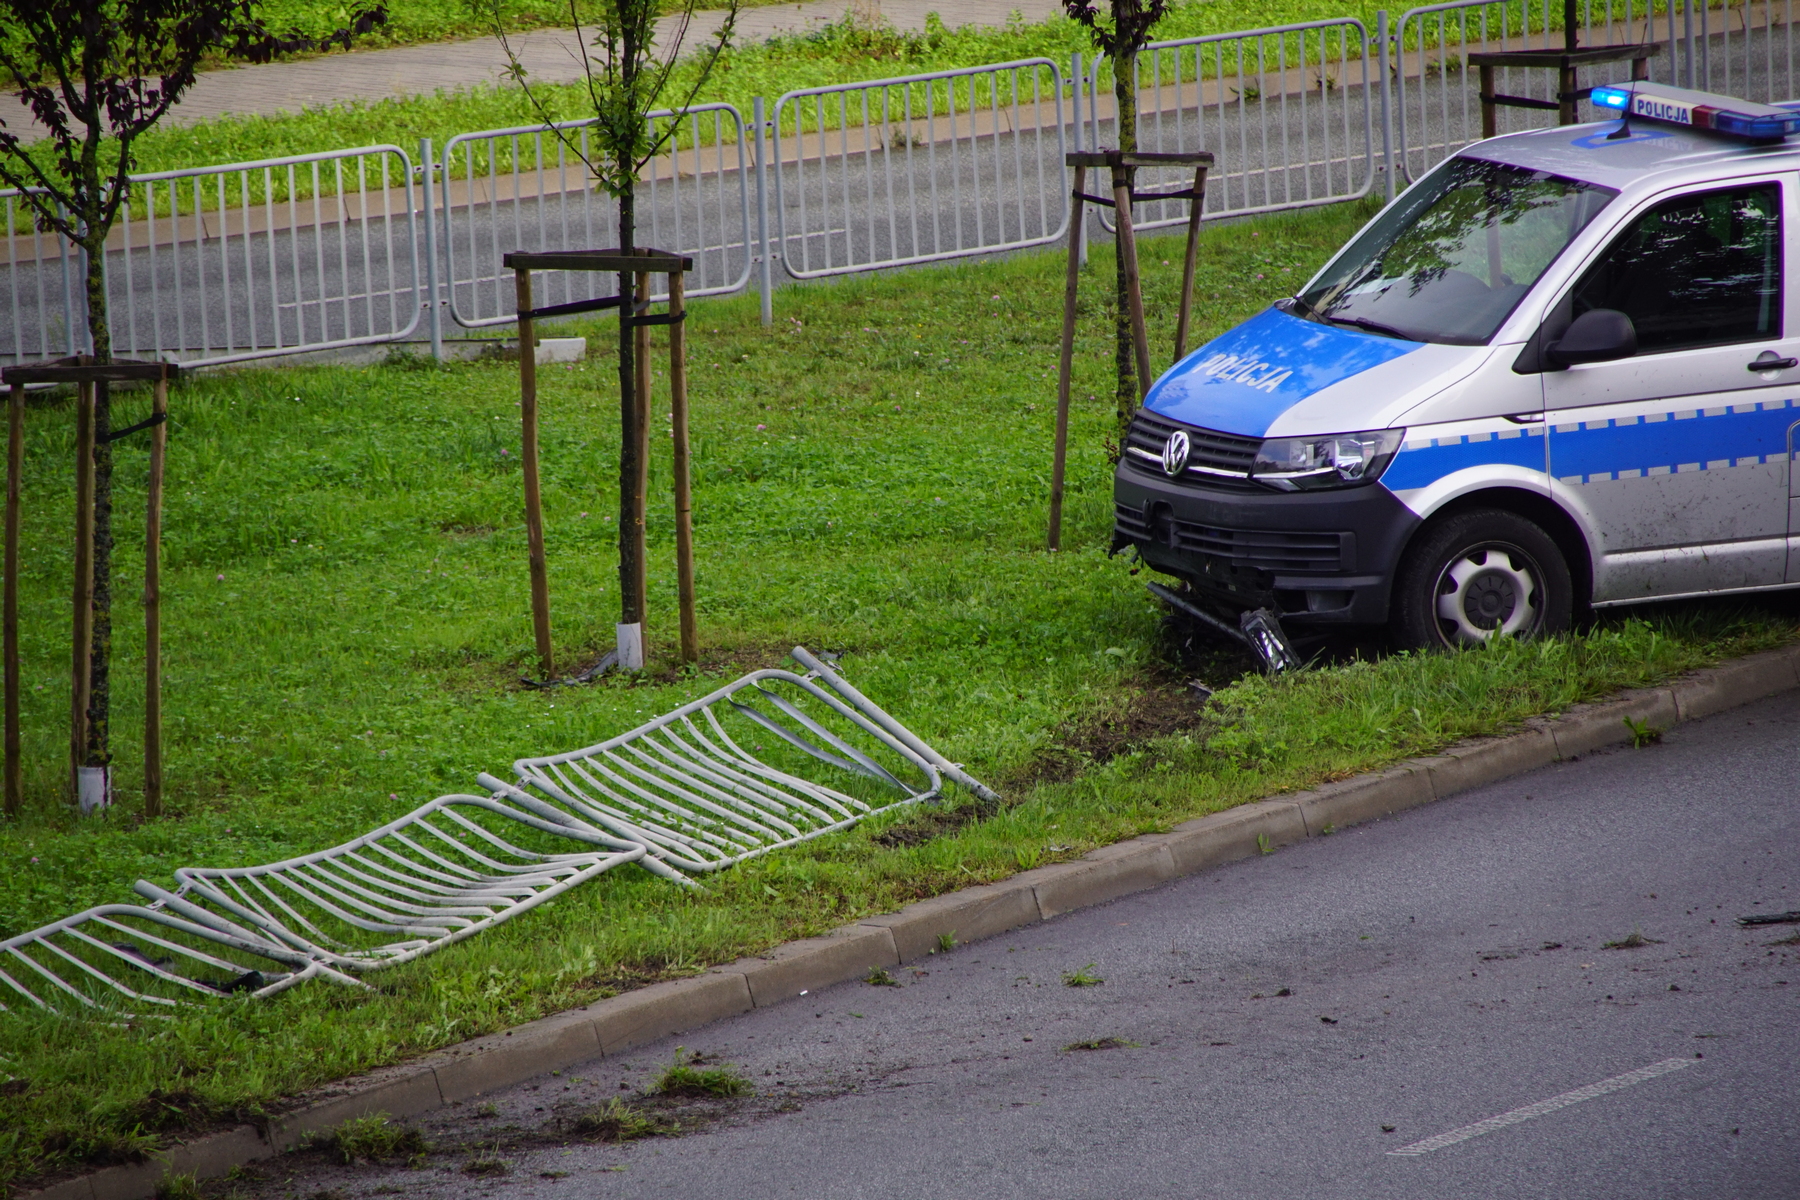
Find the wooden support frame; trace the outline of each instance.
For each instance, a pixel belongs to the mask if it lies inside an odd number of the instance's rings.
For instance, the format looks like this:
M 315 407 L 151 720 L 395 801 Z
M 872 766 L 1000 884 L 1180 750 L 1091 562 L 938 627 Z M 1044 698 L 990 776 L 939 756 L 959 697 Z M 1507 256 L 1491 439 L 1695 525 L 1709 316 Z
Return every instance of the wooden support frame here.
M 1115 208 L 1118 236 L 1118 253 L 1124 255 L 1136 370 L 1141 397 L 1147 394 L 1152 381 L 1145 310 L 1143 304 L 1137 244 L 1131 212 L 1133 202 L 1185 198 L 1190 205 L 1174 351 L 1175 362 L 1184 357 L 1191 324 L 1193 286 L 1197 263 L 1197 242 L 1202 221 L 1206 179 L 1215 157 L 1210 153 L 1131 153 L 1100 151 L 1067 154 L 1065 163 L 1074 170 L 1059 368 L 1047 542 L 1047 550 L 1059 551 L 1066 482 L 1068 426 L 1080 267 L 1080 242 L 1085 203 Z M 1191 166 L 1196 170 L 1192 189 L 1167 192 L 1142 192 L 1133 188 L 1134 169 L 1148 167 Z M 1088 194 L 1086 188 L 1090 169 L 1109 169 L 1113 193 L 1110 198 Z
M 18 621 L 25 401 L 26 384 L 73 384 L 77 388 L 75 554 L 72 606 L 70 758 L 70 795 L 79 795 L 79 773 L 85 759 L 91 666 L 94 530 L 95 385 L 100 382 L 151 382 L 154 407 L 149 421 L 111 433 L 114 440 L 148 427 L 152 435 L 146 521 L 145 608 L 146 650 L 146 700 L 144 744 L 145 816 L 160 816 L 162 803 L 160 539 L 169 383 L 181 374 L 178 364 L 121 360 L 102 363 L 83 355 L 0 369 L 0 383 L 8 392 L 7 504 L 4 525 L 4 579 L 0 583 L 0 642 L 4 659 L 3 684 L 4 812 L 14 816 L 23 804 Z
M 543 560 L 541 496 L 536 443 L 537 419 L 534 321 L 540 318 L 618 309 L 631 334 L 633 409 L 621 414 L 621 431 L 635 450 L 620 481 L 634 502 L 621 507 L 637 514 L 632 529 L 620 520 L 621 556 L 635 552 L 638 564 L 644 563 L 653 370 L 650 353 L 650 326 L 670 325 L 670 396 L 673 439 L 677 569 L 681 660 L 689 664 L 699 659 L 693 559 L 691 467 L 685 333 L 685 274 L 693 269 L 693 259 L 662 250 L 605 250 L 510 253 L 503 257 L 503 265 L 516 274 L 521 372 L 521 410 L 530 414 L 530 430 L 522 456 L 527 466 L 526 504 L 528 530 L 536 529 L 532 552 L 533 612 L 540 660 L 546 677 L 553 675 L 547 573 Z M 530 272 L 550 270 L 618 272 L 622 284 L 619 295 L 538 308 L 532 305 Z M 635 623 L 639 638 L 647 601 L 647 571 L 635 572 L 632 595 L 621 594 L 621 629 Z M 668 281 L 668 313 L 650 316 L 653 274 L 664 274 Z
M 1578 49 L 1469 53 L 1467 64 L 1478 68 L 1483 139 L 1497 136 L 1497 108 L 1508 107 L 1558 111 L 1558 125 L 1566 126 L 1579 123 L 1578 102 L 1591 94 L 1592 88 L 1578 88 L 1577 68 L 1600 63 L 1630 61 L 1632 81 L 1648 80 L 1648 62 L 1663 51 L 1659 42 Z M 1552 101 L 1498 94 L 1495 89 L 1496 71 L 1509 68 L 1557 70 L 1559 82 L 1557 100 Z

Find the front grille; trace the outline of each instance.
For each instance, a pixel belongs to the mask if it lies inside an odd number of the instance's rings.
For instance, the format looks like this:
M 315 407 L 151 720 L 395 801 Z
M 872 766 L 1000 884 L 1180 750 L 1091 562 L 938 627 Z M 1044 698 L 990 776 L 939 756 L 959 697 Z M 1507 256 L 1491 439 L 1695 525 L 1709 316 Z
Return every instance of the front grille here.
M 1239 529 L 1171 519 L 1166 512 L 1154 522 L 1142 508 L 1115 503 L 1115 535 L 1124 542 L 1154 542 L 1196 557 L 1207 574 L 1223 579 L 1251 572 L 1290 574 L 1315 574 L 1336 573 L 1355 570 L 1355 538 L 1353 533 L 1334 531 L 1290 531 L 1259 529 Z
M 1134 418 L 1127 432 L 1124 457 L 1135 469 L 1162 476 L 1161 455 L 1170 435 L 1178 429 L 1186 430 L 1190 442 L 1189 468 L 1181 478 L 1183 482 L 1231 485 L 1249 483 L 1248 475 L 1261 441 L 1180 424 L 1141 408 Z M 1213 472 L 1229 473 L 1222 476 Z
M 1284 573 L 1336 572 L 1343 569 L 1346 535 L 1335 532 L 1294 532 L 1234 529 L 1176 521 L 1175 526 L 1179 549 L 1222 560 L 1235 569 L 1252 569 Z

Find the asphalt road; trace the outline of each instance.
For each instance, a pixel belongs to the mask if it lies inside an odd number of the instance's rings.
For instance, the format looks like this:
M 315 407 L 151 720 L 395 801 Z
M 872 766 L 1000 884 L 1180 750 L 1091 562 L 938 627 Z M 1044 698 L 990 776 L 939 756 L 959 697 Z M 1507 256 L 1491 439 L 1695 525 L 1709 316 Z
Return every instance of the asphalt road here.
M 1063 1198 L 1600 1197 L 1760 1198 L 1800 1196 L 1799 951 L 1794 924 L 1739 929 L 1739 914 L 1800 909 L 1795 765 L 1800 752 L 1800 695 L 1791 694 L 1672 731 L 1661 746 L 1599 754 L 933 958 L 895 972 L 900 988 L 854 983 L 696 1031 L 680 1041 L 752 1078 L 759 1096 L 676 1112 L 699 1132 L 603 1146 L 566 1134 L 571 1115 L 613 1096 L 631 1098 L 676 1051 L 672 1041 L 544 1079 L 425 1122 L 440 1151 L 421 1169 L 337 1168 L 303 1154 L 274 1163 L 263 1194 L 545 1197 Z M 1069 988 L 1062 977 L 1085 966 L 1103 985 Z M 1103 1037 L 1133 1044 L 1099 1051 L 1066 1048 Z M 1605 949 L 1639 932 L 1643 946 Z

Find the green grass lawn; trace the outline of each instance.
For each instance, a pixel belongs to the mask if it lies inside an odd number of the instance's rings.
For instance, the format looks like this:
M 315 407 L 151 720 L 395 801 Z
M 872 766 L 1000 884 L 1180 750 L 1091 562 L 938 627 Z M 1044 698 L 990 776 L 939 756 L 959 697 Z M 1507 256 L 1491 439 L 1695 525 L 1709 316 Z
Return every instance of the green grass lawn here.
M 1097 248 L 1086 283 L 1065 552 L 1042 551 L 1063 258 L 1051 252 L 783 290 L 773 331 L 759 327 L 755 297 L 699 303 L 691 321 L 702 671 L 684 675 L 672 665 L 674 591 L 666 450 L 653 473 L 651 672 L 546 694 L 517 686 L 532 659 L 520 487 L 516 366 L 500 363 L 215 372 L 178 388 L 171 401 L 165 601 L 169 817 L 139 820 L 136 604 L 119 603 L 119 807 L 105 819 L 73 820 L 60 804 L 66 757 L 71 406 L 65 397 L 35 401 L 28 418 L 23 626 L 28 803 L 21 820 L 0 825 L 0 937 L 100 902 L 123 900 L 139 876 L 167 885 L 176 866 L 253 864 L 326 847 L 523 756 L 599 741 L 800 644 L 842 652 L 847 677 L 926 739 L 1004 793 L 1000 814 L 910 847 L 885 848 L 863 827 L 720 874 L 695 896 L 628 866 L 482 937 L 376 979 L 369 995 L 312 983 L 265 1002 L 224 1001 L 171 1020 L 122 1025 L 10 1012 L 0 1024 L 0 1186 L 141 1154 L 161 1139 L 273 1108 L 302 1089 L 650 980 L 683 973 L 935 894 L 1296 786 L 1343 776 L 1794 635 L 1791 601 L 1696 604 L 1607 617 L 1584 635 L 1461 655 L 1352 660 L 1277 681 L 1242 678 L 1201 713 L 1177 684 L 1197 672 L 1223 685 L 1229 662 L 1170 667 L 1159 613 L 1123 560 L 1110 558 L 1109 359 L 1098 305 L 1111 260 Z M 542 373 L 549 566 L 559 653 L 566 664 L 598 656 L 615 621 L 616 434 L 610 358 Z M 1245 317 L 1311 271 L 1370 211 L 1354 205 L 1207 230 L 1200 279 L 1202 339 Z M 120 597 L 136 595 L 145 449 L 138 438 L 120 442 Z M 1145 242 L 1154 345 L 1168 347 L 1177 272 L 1170 241 Z M 577 327 L 603 343 L 606 324 Z
M 567 0 L 453 0 L 384 0 L 389 14 L 386 24 L 357 42 L 359 46 L 378 47 L 487 36 L 491 32 L 496 12 L 511 30 L 566 26 L 571 22 Z M 347 15 L 365 6 L 333 0 L 262 0 L 257 11 L 267 27 L 284 32 L 295 31 L 317 39 L 343 26 Z M 738 0 L 740 9 L 772 6 L 789 0 Z M 696 10 L 728 8 L 728 0 L 696 0 Z M 680 0 L 664 0 L 664 12 L 678 12 L 685 6 Z

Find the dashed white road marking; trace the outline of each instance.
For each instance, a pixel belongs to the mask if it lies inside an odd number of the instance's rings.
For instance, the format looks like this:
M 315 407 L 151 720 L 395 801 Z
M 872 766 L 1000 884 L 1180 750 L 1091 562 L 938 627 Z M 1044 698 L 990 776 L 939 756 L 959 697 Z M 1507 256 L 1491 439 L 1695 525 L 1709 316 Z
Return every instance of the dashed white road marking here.
M 1482 1135 L 1644 1082 L 1653 1078 L 1697 1064 L 1698 1060 L 1691 1058 L 1669 1058 L 1632 1071 L 1470 1124 L 1388 1152 L 1390 1156 L 1417 1157 Z

